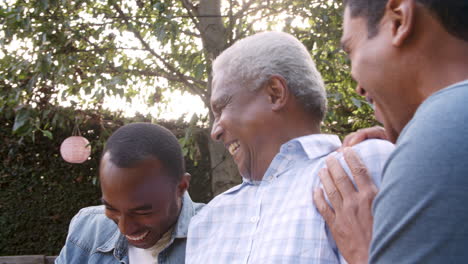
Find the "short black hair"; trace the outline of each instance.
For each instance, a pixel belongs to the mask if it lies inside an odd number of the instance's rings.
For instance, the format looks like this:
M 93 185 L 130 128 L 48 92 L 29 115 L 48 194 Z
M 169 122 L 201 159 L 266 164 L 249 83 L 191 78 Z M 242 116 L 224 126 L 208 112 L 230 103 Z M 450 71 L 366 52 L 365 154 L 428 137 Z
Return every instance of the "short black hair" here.
M 454 36 L 463 40 L 468 41 L 468 1 L 464 0 L 417 0 L 415 1 L 423 5 L 431 11 L 447 31 Z M 367 19 L 368 33 L 368 37 L 370 38 L 374 36 L 378 33 L 378 25 L 384 14 L 386 5 L 389 0 L 344 0 L 345 5 L 350 8 L 350 13 L 352 17 L 363 17 Z
M 185 163 L 181 148 L 176 137 L 167 129 L 158 125 L 147 123 L 132 123 L 119 128 L 110 136 L 106 143 L 103 154 L 110 153 L 110 161 L 119 168 L 131 168 L 141 161 L 150 158 L 157 158 L 163 165 L 170 175 L 175 180 L 180 180 L 185 171 Z

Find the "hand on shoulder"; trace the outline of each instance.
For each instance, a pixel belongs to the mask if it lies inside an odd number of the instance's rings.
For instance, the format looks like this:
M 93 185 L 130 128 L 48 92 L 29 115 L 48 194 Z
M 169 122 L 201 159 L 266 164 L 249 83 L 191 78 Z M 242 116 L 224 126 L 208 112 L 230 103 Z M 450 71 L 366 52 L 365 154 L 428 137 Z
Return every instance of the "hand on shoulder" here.
M 346 147 L 351 147 L 364 141 L 364 140 L 371 139 L 379 139 L 388 140 L 388 137 L 384 128 L 379 126 L 376 126 L 368 128 L 360 129 L 355 132 L 351 133 L 344 138 L 342 146 L 340 149 L 341 151 Z

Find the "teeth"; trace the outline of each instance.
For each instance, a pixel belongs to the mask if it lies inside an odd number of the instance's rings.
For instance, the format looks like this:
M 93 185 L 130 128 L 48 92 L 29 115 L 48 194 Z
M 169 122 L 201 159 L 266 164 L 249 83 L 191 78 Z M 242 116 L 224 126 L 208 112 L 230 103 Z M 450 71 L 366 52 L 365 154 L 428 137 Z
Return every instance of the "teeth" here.
M 240 145 L 237 141 L 232 143 L 231 143 L 228 148 L 229 151 L 232 156 L 237 150 L 240 146 Z
M 141 240 L 143 239 L 148 235 L 149 231 L 146 231 L 146 232 L 139 236 L 132 236 L 126 235 L 126 238 L 130 240 L 135 241 Z

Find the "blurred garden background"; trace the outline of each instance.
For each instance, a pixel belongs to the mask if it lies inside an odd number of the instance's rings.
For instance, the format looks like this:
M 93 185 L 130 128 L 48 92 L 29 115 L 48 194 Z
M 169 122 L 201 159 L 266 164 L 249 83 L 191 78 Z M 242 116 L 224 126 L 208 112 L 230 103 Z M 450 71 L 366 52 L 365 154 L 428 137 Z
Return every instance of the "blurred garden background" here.
M 328 93 L 329 111 L 323 124 L 323 132 L 344 135 L 357 129 L 376 124 L 370 106 L 354 92 L 354 83 L 350 76 L 349 61 L 340 48 L 342 1 L 324 0 L 301 1 L 283 0 L 30 0 L 1 0 L 0 8 L 0 255 L 28 255 L 32 254 L 57 255 L 64 243 L 70 218 L 82 207 L 100 204 L 100 191 L 97 170 L 101 151 L 108 136 L 118 127 L 131 122 L 151 122 L 164 125 L 176 134 L 185 154 L 188 172 L 192 174 L 190 193 L 194 201 L 207 202 L 215 195 L 240 182 L 237 170 L 224 146 L 212 142 L 209 136 L 212 119 L 209 109 L 211 61 L 221 52 L 239 39 L 261 31 L 272 30 L 288 32 L 300 39 L 310 52 L 325 80 Z M 90 158 L 82 164 L 67 164 L 60 156 L 60 144 L 77 129 L 89 140 L 92 150 Z

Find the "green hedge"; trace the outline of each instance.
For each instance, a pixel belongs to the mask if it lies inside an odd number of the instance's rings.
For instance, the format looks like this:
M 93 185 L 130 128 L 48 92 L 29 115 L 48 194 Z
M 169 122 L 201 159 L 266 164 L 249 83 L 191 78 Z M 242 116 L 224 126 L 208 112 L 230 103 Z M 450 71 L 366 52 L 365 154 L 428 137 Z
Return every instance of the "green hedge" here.
M 0 115 L 0 137 L 2 144 L 0 151 L 1 164 L 0 169 L 0 255 L 25 255 L 34 254 L 57 255 L 64 243 L 66 237 L 69 221 L 80 208 L 100 203 L 100 189 L 97 180 L 98 161 L 104 139 L 98 138 L 111 132 L 121 125 L 136 120 L 118 120 L 110 130 L 103 133 L 102 122 L 98 123 L 89 122 L 80 126 L 81 130 L 86 138 L 91 142 L 93 149 L 91 159 L 82 164 L 69 164 L 63 161 L 59 153 L 59 148 L 62 141 L 72 133 L 72 127 L 68 130 L 54 131 L 53 141 L 41 134 L 36 134 L 33 141 L 32 137 L 21 138 L 11 135 L 13 120 Z M 196 167 L 191 160 L 187 158 L 187 169 L 192 175 L 192 179 L 190 193 L 195 201 L 208 202 L 212 197 L 207 149 L 207 140 L 201 133 L 197 137 L 199 153 Z M 178 122 L 162 123 L 179 137 L 183 137 L 185 129 L 188 125 Z M 139 119 L 135 121 L 148 121 Z

